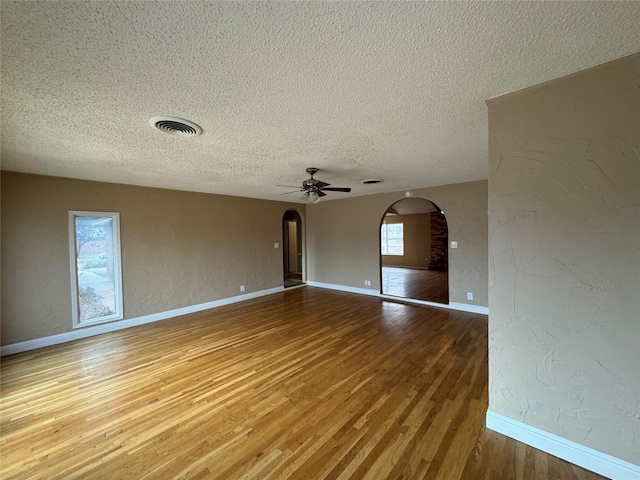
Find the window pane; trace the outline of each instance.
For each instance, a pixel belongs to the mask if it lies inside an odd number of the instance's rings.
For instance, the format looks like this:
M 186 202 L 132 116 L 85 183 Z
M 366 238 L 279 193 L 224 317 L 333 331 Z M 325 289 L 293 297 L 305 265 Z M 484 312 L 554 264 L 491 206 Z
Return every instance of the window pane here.
M 395 255 L 400 256 L 404 255 L 403 227 L 403 223 L 396 223 L 392 224 L 382 224 L 381 229 L 381 255 Z
M 107 216 L 87 215 L 82 212 L 72 212 L 73 224 L 73 238 L 75 246 L 75 280 L 75 301 L 74 321 L 76 325 L 88 321 L 111 320 L 122 318 L 122 309 L 120 285 L 119 233 L 116 222 L 118 214 L 111 214 Z

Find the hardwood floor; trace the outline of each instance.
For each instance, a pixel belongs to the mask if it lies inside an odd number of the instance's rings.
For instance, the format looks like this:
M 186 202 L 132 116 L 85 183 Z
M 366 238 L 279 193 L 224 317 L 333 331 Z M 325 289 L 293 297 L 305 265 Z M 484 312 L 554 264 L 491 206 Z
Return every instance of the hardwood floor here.
M 218 309 L 3 358 L 1 368 L 1 403 L 0 476 L 4 479 L 170 479 L 174 478 L 259 479 L 572 479 L 591 480 L 603 478 L 483 428 L 487 404 L 487 320 L 485 316 L 398 303 L 365 296 L 305 287 Z
M 382 267 L 382 292 L 385 294 L 404 298 L 421 300 L 444 304 L 449 304 L 448 277 L 448 273 L 430 270 L 404 267 L 388 267 Z

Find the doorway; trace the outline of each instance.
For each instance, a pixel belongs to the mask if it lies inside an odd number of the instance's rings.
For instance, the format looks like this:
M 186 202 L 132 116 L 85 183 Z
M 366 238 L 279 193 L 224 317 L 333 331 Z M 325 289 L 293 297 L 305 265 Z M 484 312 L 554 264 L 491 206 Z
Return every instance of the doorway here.
M 284 286 L 286 288 L 303 284 L 303 253 L 302 248 L 303 244 L 302 235 L 302 225 L 301 218 L 298 212 L 294 210 L 287 210 L 283 217 L 283 254 Z
M 382 218 L 380 232 L 381 294 L 442 304 L 449 304 L 448 273 L 448 225 L 443 211 L 435 203 L 423 198 L 408 198 L 400 200 L 389 207 Z

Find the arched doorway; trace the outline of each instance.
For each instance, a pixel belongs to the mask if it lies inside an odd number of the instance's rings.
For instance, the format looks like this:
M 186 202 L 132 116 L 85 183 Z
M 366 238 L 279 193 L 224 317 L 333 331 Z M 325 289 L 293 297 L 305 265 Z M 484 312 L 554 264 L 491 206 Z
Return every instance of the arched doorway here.
M 295 210 L 287 210 L 283 217 L 283 268 L 284 288 L 303 284 L 303 255 L 302 222 L 299 213 Z
M 380 238 L 381 293 L 383 294 L 443 304 L 449 304 L 448 275 L 448 228 L 445 214 L 435 203 L 423 198 L 406 198 L 396 202 L 388 208 L 381 221 Z

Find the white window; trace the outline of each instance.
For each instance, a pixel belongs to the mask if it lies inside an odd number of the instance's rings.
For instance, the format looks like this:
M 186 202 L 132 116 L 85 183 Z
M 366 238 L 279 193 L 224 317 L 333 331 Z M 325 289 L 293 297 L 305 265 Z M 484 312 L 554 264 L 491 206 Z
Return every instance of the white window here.
M 111 212 L 91 212 L 69 211 L 70 252 L 71 262 L 72 310 L 74 327 L 90 325 L 124 318 L 123 317 L 122 284 L 120 246 L 119 214 Z
M 384 223 L 381 227 L 381 255 L 387 255 L 404 256 L 403 223 L 390 223 L 388 224 Z

